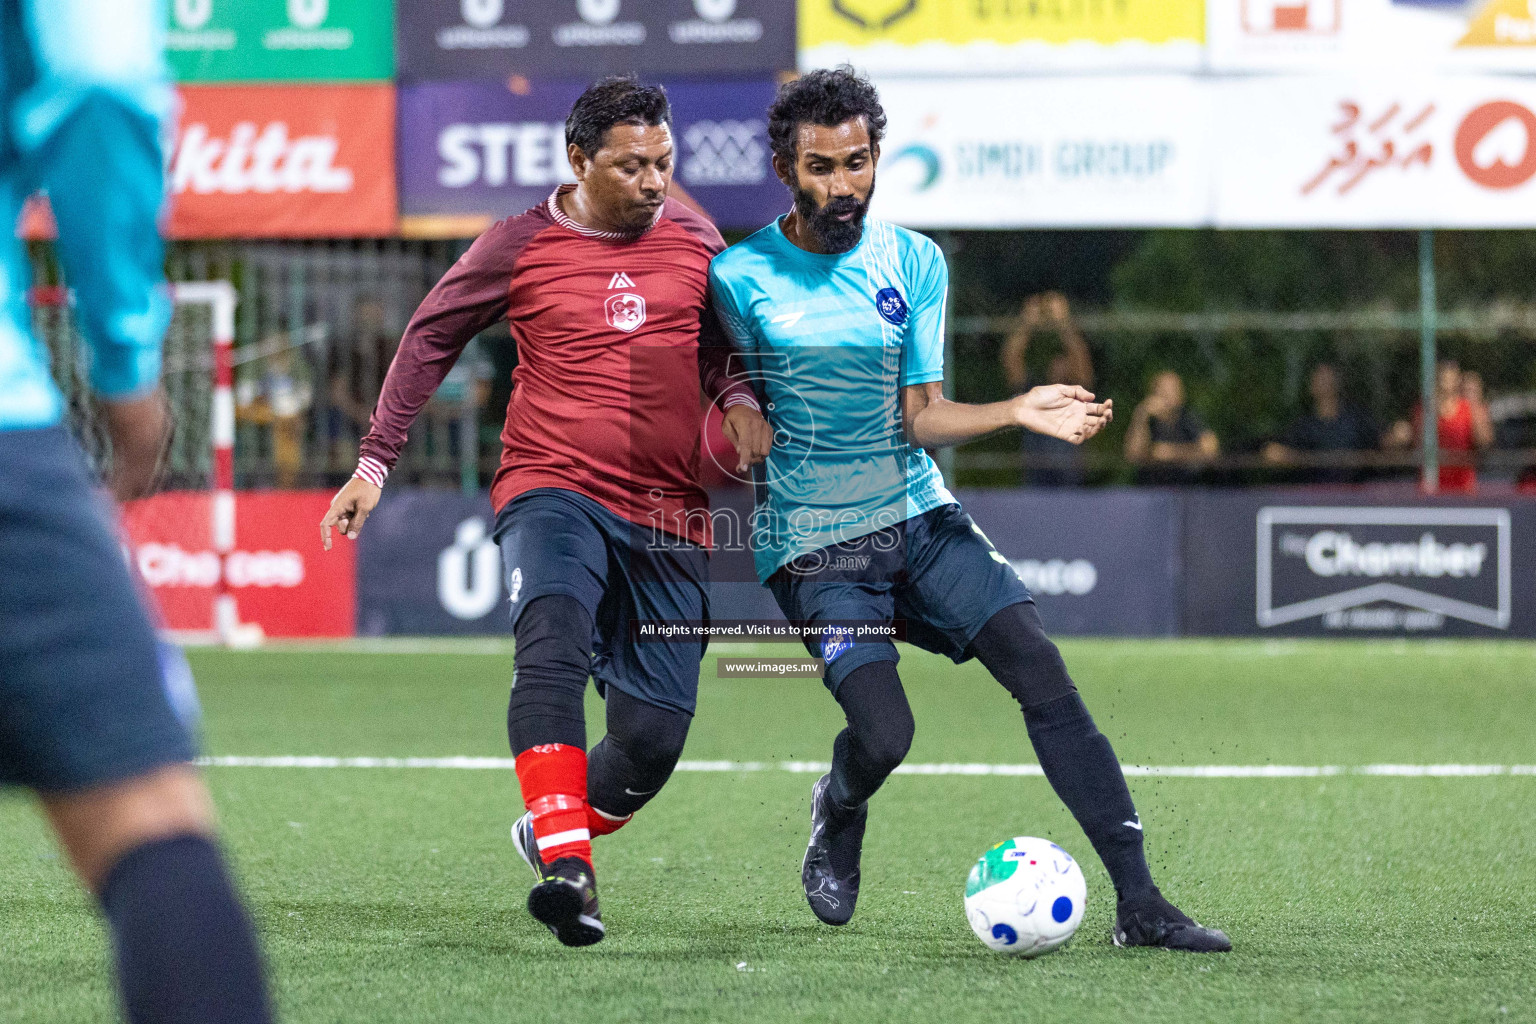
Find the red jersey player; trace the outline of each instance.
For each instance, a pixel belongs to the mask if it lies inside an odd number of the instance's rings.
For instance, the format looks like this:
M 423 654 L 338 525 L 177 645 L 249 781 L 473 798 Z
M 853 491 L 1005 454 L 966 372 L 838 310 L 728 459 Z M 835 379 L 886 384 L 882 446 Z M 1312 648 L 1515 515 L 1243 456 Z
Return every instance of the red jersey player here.
M 519 851 L 539 878 L 528 898 L 529 911 L 568 946 L 602 939 L 590 838 L 617 830 L 662 787 L 678 761 L 694 707 L 703 639 L 632 643 L 631 622 L 707 619 L 708 499 L 699 485 L 700 387 L 721 409 L 742 469 L 766 456 L 772 437 L 750 389 L 725 376 L 726 345 L 707 306 L 709 260 L 725 246 L 711 222 L 668 196 L 674 147 L 666 93 L 626 77 L 597 82 L 577 100 L 565 125 L 569 158 L 578 183 L 561 187 L 544 203 L 490 227 L 439 283 L 417 309 L 390 368 L 354 476 L 335 498 L 321 526 L 327 547 L 332 525 L 354 539 L 376 502 L 413 421 L 473 335 L 500 319 L 508 319 L 520 353 L 492 495 L 517 648 L 507 727 L 527 813 L 512 828 Z M 583 696 L 589 674 L 607 700 L 607 736 L 587 754 Z

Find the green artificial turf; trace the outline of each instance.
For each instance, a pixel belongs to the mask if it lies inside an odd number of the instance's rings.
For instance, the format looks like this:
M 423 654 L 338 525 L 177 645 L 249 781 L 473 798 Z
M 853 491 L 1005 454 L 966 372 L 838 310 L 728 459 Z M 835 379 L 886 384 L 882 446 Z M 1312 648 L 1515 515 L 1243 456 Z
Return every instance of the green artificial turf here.
M 521 908 L 529 878 L 506 837 L 519 800 L 508 770 L 210 768 L 230 853 L 264 938 L 284 1019 L 296 1022 L 713 1021 L 1536 1021 L 1536 775 L 1479 777 L 1131 778 L 1155 871 L 1167 895 L 1201 919 L 1229 930 L 1238 949 L 1228 956 L 1193 957 L 1111 946 L 1112 890 L 1081 832 L 1039 777 L 894 776 L 873 804 L 858 917 L 839 931 L 815 922 L 797 885 L 813 774 L 681 772 L 629 827 L 596 845 L 608 939 L 587 950 L 564 950 Z M 1536 645 L 1077 641 L 1062 646 L 1086 699 L 1127 764 L 1536 764 Z M 210 754 L 506 755 L 504 721 L 509 655 L 263 651 L 194 651 Z M 104 934 L 26 798 L 0 797 L 0 1022 L 108 1021 L 113 1007 Z M 1014 834 L 1046 835 L 1080 857 L 1088 879 L 1091 907 L 1076 940 L 1062 951 L 1031 962 L 988 952 L 969 932 L 960 905 L 966 870 L 985 847 Z M 840 719 L 819 682 L 717 680 L 709 659 L 686 759 L 825 760 Z M 904 649 L 903 667 L 919 728 L 909 762 L 1032 762 L 1018 711 L 984 672 Z M 590 740 L 599 736 L 601 704 L 592 702 Z

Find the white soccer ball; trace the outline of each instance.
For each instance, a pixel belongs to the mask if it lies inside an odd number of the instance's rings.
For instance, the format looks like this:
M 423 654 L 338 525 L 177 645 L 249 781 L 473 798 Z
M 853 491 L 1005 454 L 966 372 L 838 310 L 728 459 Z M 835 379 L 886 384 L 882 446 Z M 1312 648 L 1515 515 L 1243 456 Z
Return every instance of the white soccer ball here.
M 1078 864 L 1064 849 L 1047 840 L 1031 837 L 1015 837 L 990 848 L 973 867 L 967 879 L 964 904 L 968 921 L 976 935 L 990 948 L 1005 954 L 1029 958 L 1045 954 L 1065 944 L 1073 936 L 1083 917 L 1086 901 L 1086 883 Z

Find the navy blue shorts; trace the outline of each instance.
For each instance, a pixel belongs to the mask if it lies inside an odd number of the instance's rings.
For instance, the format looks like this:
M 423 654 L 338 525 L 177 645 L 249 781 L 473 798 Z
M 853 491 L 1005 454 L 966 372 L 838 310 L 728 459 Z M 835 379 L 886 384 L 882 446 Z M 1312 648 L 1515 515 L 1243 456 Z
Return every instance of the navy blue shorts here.
M 183 706 L 189 682 L 179 658 L 162 647 L 141 604 L 102 501 L 92 487 L 79 450 L 63 428 L 0 431 L 0 679 L 0 782 L 23 785 L 48 794 L 73 792 L 137 776 L 166 765 L 193 759 L 192 737 L 172 706 Z
M 766 583 L 787 619 L 809 623 L 887 623 L 904 620 L 907 641 L 928 651 L 945 655 L 958 663 L 970 659 L 970 641 L 998 611 L 1033 598 L 1010 565 L 958 504 L 947 504 L 889 528 L 801 556 L 776 571 Z M 834 692 L 852 670 L 872 662 L 900 660 L 894 644 L 885 639 L 862 639 L 838 634 L 806 639 L 807 651 L 826 660 L 825 684 Z
M 497 516 L 494 536 L 501 550 L 514 630 L 522 609 L 538 597 L 560 593 L 576 598 L 591 616 L 594 625 L 592 675 L 601 695 L 609 685 L 650 704 L 691 714 L 695 711 L 700 665 L 707 641 L 690 639 L 637 643 L 631 639 L 631 622 L 655 620 L 708 620 L 708 564 L 705 549 L 670 535 L 662 545 L 653 542 L 652 530 L 624 519 L 582 493 L 558 488 L 541 488 L 522 494 L 507 504 Z

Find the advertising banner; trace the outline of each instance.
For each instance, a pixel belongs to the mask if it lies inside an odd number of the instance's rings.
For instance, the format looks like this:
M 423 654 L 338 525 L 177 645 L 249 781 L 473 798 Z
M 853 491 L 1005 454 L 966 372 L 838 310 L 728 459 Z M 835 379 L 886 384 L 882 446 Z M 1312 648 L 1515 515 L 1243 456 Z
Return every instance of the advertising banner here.
M 1004 0 L 799 0 L 800 68 L 806 70 L 848 62 L 877 75 L 927 74 L 964 75 L 1029 74 L 1090 69 L 1143 70 L 1198 70 L 1203 62 L 1204 19 L 1203 0 L 1115 0 L 1111 2 L 1024 2 Z
M 492 539 L 494 520 L 488 495 L 467 496 L 440 491 L 402 490 L 387 492 L 358 542 L 358 580 L 357 627 L 359 635 L 455 635 L 510 634 L 509 602 L 503 578 L 500 551 Z M 716 620 L 737 619 L 768 620 L 782 618 L 768 591 L 756 582 L 745 532 L 728 524 L 747 522 L 751 511 L 750 491 L 711 494 L 717 514 L 717 540 L 726 548 L 711 555 L 711 614 Z
M 410 234 L 475 234 L 495 220 L 542 202 L 559 182 L 572 180 L 564 140 L 564 122 L 573 102 L 585 88 L 585 81 L 517 81 L 428 83 L 400 88 L 399 166 L 403 228 Z M 675 178 L 725 228 L 756 228 L 789 207 L 789 195 L 770 168 L 765 112 L 775 93 L 773 81 L 756 79 L 666 83 L 673 108 L 676 147 Z
M 1536 5 L 1527 0 L 1206 0 L 1209 65 L 1216 71 L 1330 70 L 1349 74 L 1371 67 L 1418 71 L 1433 69 L 1465 71 L 1536 71 Z
M 395 103 L 393 87 L 385 85 L 352 86 L 191 86 L 180 89 L 183 108 L 169 171 L 171 197 L 170 234 L 175 238 L 362 236 L 392 234 L 397 224 L 394 160 Z
M 605 74 L 629 72 L 656 75 L 762 74 L 792 69 L 795 61 L 794 0 L 548 0 L 538 3 L 497 0 L 412 0 L 399 4 L 398 40 L 400 77 L 407 81 L 464 78 L 506 78 L 509 74 L 590 80 Z
M 355 561 L 353 545 L 345 541 L 324 552 L 316 525 L 329 507 L 331 492 L 238 492 L 236 498 L 235 549 L 222 557 L 213 549 L 213 496 L 207 492 L 171 492 L 128 503 L 122 514 L 130 560 L 158 606 L 164 626 L 172 630 L 202 632 L 213 628 L 213 600 L 222 577 L 235 600 L 241 622 L 259 624 L 268 637 L 348 636 L 354 632 Z
M 1177 633 L 1180 526 L 1178 498 L 1164 493 L 1125 491 L 1066 492 L 974 491 L 958 496 L 968 511 L 1033 592 L 1047 627 L 1054 634 L 1165 636 Z M 488 497 L 404 489 L 386 494 L 358 543 L 358 631 L 360 635 L 508 634 L 508 603 Z M 710 557 L 712 619 L 776 620 L 782 617 L 769 592 L 755 581 L 747 542 L 751 492 L 736 490 L 711 493 L 719 549 Z
M 1161 492 L 1122 490 L 999 491 L 982 490 L 957 493 L 962 505 L 1031 590 L 1048 633 L 1055 635 L 1173 636 L 1179 631 L 1180 509 L 1176 496 Z
M 393 74 L 393 26 L 394 0 L 170 0 L 170 26 L 166 41 L 168 59 L 178 82 L 389 80 Z
M 912 227 L 956 228 L 1177 226 L 1204 223 L 1210 214 L 1209 89 L 1198 79 L 1169 76 L 1111 78 L 1046 78 L 921 80 L 890 78 L 878 82 L 889 121 L 873 208 L 876 215 Z
M 1536 224 L 1536 78 L 1404 75 L 1396 77 L 1309 77 L 1228 80 L 1214 87 L 1215 223 L 1222 227 L 1528 227 Z
M 1275 495 L 1203 492 L 1186 497 L 1184 608 L 1184 630 L 1190 634 L 1532 636 L 1536 631 L 1536 503 L 1417 502 L 1403 507 L 1344 500 L 1331 493 L 1316 504 L 1303 504 L 1294 491 Z

